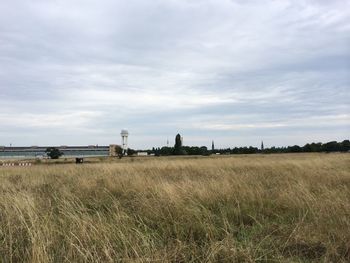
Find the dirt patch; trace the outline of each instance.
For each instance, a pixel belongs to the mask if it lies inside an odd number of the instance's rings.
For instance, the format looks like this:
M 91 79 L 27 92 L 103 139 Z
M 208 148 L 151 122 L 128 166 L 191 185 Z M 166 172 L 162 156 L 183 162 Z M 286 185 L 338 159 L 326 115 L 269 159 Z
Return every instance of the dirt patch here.
M 350 263 L 350 241 L 349 244 L 343 246 L 338 248 L 337 251 L 339 255 L 347 260 L 349 260 Z
M 302 242 L 298 243 L 287 245 L 283 251 L 284 256 L 295 256 L 310 259 L 318 259 L 325 255 L 327 251 L 326 247 L 323 244 L 319 243 L 314 243 L 310 244 Z

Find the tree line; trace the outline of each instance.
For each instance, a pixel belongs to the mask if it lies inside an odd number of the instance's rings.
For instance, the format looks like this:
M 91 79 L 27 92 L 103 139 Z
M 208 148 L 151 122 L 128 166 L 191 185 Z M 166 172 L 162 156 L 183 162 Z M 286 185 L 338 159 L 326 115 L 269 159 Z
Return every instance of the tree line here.
M 325 143 L 317 142 L 319 143 L 308 143 L 303 146 L 293 145 L 295 146 L 279 147 L 274 146 L 269 148 L 260 149 L 256 147 L 239 147 L 215 150 L 215 152 L 222 154 L 226 153 L 233 154 L 242 154 L 265 153 L 290 153 L 313 152 L 346 152 L 350 151 L 350 140 L 345 140 L 341 142 L 333 141 Z
M 273 146 L 269 148 L 263 148 L 263 149 L 256 147 L 238 147 L 219 149 L 214 149 L 208 150 L 207 146 L 196 147 L 198 146 L 183 146 L 175 140 L 175 144 L 174 147 L 160 147 L 147 150 L 147 154 L 153 154 L 157 156 L 178 155 L 199 155 L 222 154 L 249 154 L 264 153 L 268 154 L 277 153 L 291 153 L 314 152 L 350 152 L 350 140 L 345 140 L 341 142 L 332 141 L 325 143 L 317 142 L 319 143 L 308 143 L 303 146 L 296 145 L 284 147 L 277 147 Z

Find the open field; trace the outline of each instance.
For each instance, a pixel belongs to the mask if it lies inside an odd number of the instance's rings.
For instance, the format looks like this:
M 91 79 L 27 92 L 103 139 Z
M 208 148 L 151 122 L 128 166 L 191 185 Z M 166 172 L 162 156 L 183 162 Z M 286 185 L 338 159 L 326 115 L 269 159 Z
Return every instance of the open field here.
M 188 158 L 126 158 L 121 160 L 91 163 L 81 165 L 69 164 L 35 165 L 31 167 L 0 167 L 0 262 L 242 262 L 350 262 L 350 154 L 286 154 L 281 155 L 264 155 Z

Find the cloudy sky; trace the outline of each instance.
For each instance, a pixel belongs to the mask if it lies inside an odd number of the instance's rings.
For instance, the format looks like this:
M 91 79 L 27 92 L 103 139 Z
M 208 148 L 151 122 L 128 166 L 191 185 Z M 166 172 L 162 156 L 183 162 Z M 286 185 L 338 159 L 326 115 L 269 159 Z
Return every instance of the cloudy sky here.
M 263 139 L 266 146 L 294 145 L 314 141 L 345 140 L 350 136 L 350 0 L 251 0 L 36 0 L 0 0 L 0 145 L 79 145 L 120 143 L 120 129 L 127 128 L 130 133 L 130 145 L 133 149 L 165 145 L 168 137 L 171 145 L 177 132 L 182 134 L 186 145 L 210 145 L 214 139 L 217 147 L 227 147 L 249 145 L 258 146 Z

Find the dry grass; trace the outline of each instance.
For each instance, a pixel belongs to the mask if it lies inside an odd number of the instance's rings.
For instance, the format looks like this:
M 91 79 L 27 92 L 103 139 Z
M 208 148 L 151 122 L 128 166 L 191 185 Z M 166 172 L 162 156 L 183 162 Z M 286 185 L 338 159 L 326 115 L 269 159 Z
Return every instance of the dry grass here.
M 0 261 L 7 262 L 246 262 L 350 262 L 350 154 L 288 154 L 282 155 L 262 155 L 213 158 L 151 158 L 79 165 L 70 164 L 50 165 L 39 165 L 27 168 L 0 168 Z

